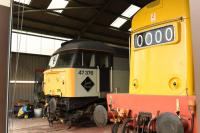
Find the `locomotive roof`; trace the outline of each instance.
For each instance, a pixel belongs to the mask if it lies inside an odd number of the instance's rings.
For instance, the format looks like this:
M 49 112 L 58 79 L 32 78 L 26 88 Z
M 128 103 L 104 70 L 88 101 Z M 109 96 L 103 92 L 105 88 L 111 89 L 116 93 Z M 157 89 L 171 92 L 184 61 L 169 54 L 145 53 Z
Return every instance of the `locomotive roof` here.
M 98 51 L 114 54 L 114 51 L 112 47 L 107 45 L 107 44 L 97 41 L 85 40 L 71 40 L 73 41 L 69 41 L 62 43 L 61 49 L 60 47 L 54 54 L 59 53 L 65 51 L 79 50 L 83 50 Z

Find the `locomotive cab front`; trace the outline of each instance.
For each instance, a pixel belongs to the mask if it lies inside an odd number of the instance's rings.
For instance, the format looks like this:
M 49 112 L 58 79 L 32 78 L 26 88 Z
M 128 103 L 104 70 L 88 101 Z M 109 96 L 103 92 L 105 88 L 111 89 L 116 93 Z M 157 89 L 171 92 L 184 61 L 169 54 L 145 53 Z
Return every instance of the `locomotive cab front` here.
M 110 106 L 109 110 L 110 118 L 115 124 L 123 123 L 123 133 L 133 131 L 137 131 L 137 133 L 147 133 L 151 132 L 162 133 L 197 133 L 197 123 L 195 111 L 195 101 L 193 64 L 192 51 L 191 28 L 189 2 L 189 0 L 155 0 L 148 4 L 135 14 L 132 21 L 131 46 L 130 50 L 131 52 L 130 73 L 129 88 L 129 94 L 124 95 L 108 94 L 107 99 L 108 103 Z
M 102 43 L 94 41 L 88 41 L 84 40 L 78 41 L 75 40 L 64 43 L 61 48 L 56 51 L 51 58 L 49 64 L 49 69 L 44 72 L 44 84 L 43 89 L 44 93 L 48 100 L 49 110 L 51 110 L 51 116 L 49 116 L 49 122 L 52 122 L 56 118 L 66 122 L 66 121 L 70 121 L 70 123 L 75 123 L 81 119 L 85 119 L 87 118 L 92 119 L 94 110 L 97 105 L 102 105 L 103 110 L 106 111 L 106 103 L 105 94 L 111 91 L 112 85 L 112 78 L 113 52 L 112 48 Z M 106 121 L 102 124 L 106 125 Z
M 112 53 L 109 51 L 93 50 L 90 48 L 75 48 L 77 49 L 70 48 L 66 49 L 64 45 L 61 51 L 61 49 L 56 52 L 51 58 L 49 64 L 49 69 L 44 72 L 44 89 L 45 95 L 57 96 L 64 97 L 96 97 L 100 96 L 100 93 L 106 92 L 110 92 L 110 73 L 112 66 Z

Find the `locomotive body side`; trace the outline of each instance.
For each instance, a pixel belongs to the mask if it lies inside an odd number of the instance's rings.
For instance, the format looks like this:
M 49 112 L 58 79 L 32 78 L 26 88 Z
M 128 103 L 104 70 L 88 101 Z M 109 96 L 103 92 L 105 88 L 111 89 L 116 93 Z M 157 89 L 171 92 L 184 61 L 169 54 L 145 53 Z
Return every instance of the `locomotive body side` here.
M 97 69 L 76 68 L 57 68 L 55 69 L 50 69 L 44 72 L 44 91 L 45 95 L 57 96 L 64 97 L 98 97 L 99 95 L 99 91 L 97 87 L 98 87 L 97 80 Z M 83 82 L 88 79 L 90 81 L 86 83 Z

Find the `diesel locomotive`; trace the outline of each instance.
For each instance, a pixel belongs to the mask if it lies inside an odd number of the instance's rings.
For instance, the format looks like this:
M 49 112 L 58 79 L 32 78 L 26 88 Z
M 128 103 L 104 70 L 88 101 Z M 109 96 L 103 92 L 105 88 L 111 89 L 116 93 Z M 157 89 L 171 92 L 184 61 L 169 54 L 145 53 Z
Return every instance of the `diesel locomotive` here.
M 108 114 L 109 118 L 114 124 L 112 128 L 112 133 L 120 132 L 124 133 L 128 132 L 141 133 L 197 133 L 197 127 L 196 112 L 195 108 L 196 104 L 194 86 L 193 60 L 192 55 L 191 25 L 190 18 L 189 0 L 155 0 L 147 5 L 137 12 L 132 21 L 131 46 L 130 51 L 131 55 L 129 89 L 129 94 L 107 94 Z M 121 128 L 118 127 L 122 124 Z
M 124 65 L 128 67 L 128 49 L 120 50 L 121 54 L 124 53 L 123 57 L 116 56 L 116 52 L 118 48 L 97 41 L 81 40 L 73 40 L 63 43 L 62 45 L 52 56 L 49 62 L 49 68 L 44 72 L 44 76 L 43 89 L 46 99 L 46 109 L 48 119 L 50 124 L 52 125 L 53 121 L 58 120 L 69 125 L 85 122 L 91 121 L 95 122 L 97 126 L 102 126 L 106 125 L 107 121 L 106 104 L 106 93 L 115 91 L 111 88 L 125 88 L 129 85 L 127 81 L 129 76 L 128 68 L 124 68 Z M 99 107 L 105 107 L 103 112 L 99 113 Z M 117 78 L 119 75 L 125 78 L 122 80 Z M 102 117 L 106 119 L 98 119 Z M 123 64 L 120 67 L 119 64 Z

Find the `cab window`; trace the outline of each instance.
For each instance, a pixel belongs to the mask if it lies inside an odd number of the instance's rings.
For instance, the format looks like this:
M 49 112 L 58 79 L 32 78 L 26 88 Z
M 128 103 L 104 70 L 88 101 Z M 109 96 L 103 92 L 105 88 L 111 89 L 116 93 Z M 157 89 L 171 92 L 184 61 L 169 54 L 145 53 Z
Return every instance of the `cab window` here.
M 108 54 L 98 53 L 96 57 L 96 66 L 99 66 L 100 68 L 103 67 L 108 68 L 112 66 L 112 56 Z
M 84 52 L 83 57 L 83 67 L 89 68 L 94 67 L 95 67 L 95 54 L 91 52 L 92 53 L 88 52 Z
M 72 61 L 74 54 L 72 53 L 68 54 L 64 53 L 66 54 L 60 54 L 60 55 L 57 62 L 56 67 L 67 67 L 72 66 Z

